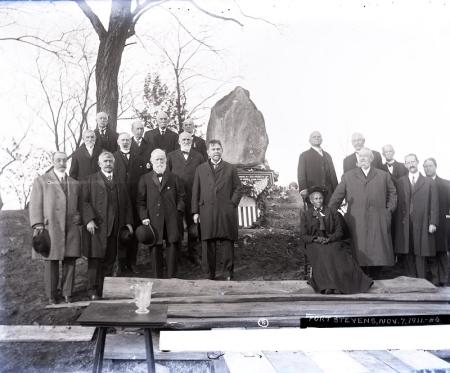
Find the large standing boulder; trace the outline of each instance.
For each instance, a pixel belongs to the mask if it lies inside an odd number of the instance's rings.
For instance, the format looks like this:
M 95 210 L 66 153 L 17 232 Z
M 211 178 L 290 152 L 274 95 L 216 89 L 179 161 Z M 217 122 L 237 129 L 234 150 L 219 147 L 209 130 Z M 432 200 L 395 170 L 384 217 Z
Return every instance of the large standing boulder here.
M 224 149 L 223 158 L 224 160 L 233 164 L 245 167 L 250 167 L 264 164 L 266 151 L 268 144 L 268 137 L 266 132 L 264 119 L 262 114 L 257 108 L 255 104 L 249 99 L 249 92 L 241 87 L 236 87 L 232 92 L 217 102 L 212 109 L 207 129 L 207 140 L 213 139 L 217 139 L 221 141 Z

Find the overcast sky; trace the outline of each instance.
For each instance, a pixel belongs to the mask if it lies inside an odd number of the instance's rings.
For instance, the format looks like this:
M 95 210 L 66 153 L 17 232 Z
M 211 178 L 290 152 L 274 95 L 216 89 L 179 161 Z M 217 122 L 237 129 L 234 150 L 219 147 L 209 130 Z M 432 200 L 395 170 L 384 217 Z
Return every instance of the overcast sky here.
M 315 129 L 321 131 L 324 139 L 323 147 L 332 155 L 339 178 L 342 172 L 342 159 L 352 151 L 350 137 L 354 131 L 362 132 L 366 137 L 366 146 L 380 151 L 383 144 L 393 143 L 399 160 L 407 153 L 416 152 L 421 160 L 432 155 L 438 162 L 438 174 L 450 179 L 450 162 L 448 154 L 448 125 L 450 117 L 450 4 L 446 1 L 289 1 L 278 0 L 239 1 L 242 12 L 271 21 L 276 27 L 264 21 L 242 17 L 236 9 L 228 10 L 230 2 L 201 2 L 207 7 L 224 15 L 236 16 L 244 23 L 244 27 L 210 18 L 188 7 L 188 3 L 167 3 L 192 31 L 208 30 L 211 42 L 222 51 L 220 58 L 206 54 L 196 63 L 196 67 L 228 82 L 220 89 L 220 95 L 210 105 L 239 85 L 250 91 L 251 98 L 264 116 L 270 144 L 266 156 L 271 167 L 280 174 L 280 183 L 284 185 L 296 180 L 296 171 L 299 153 L 309 148 L 308 134 Z M 36 54 L 35 49 L 3 41 L 0 45 L 0 109 L 2 113 L 0 138 L 4 139 L 35 120 L 33 112 L 27 109 L 25 99 L 37 102 L 41 94 L 30 76 Z M 157 69 L 167 74 L 163 58 L 148 44 L 146 50 L 138 43 L 127 48 L 122 65 L 125 75 L 130 77 L 130 88 L 140 91 L 146 72 Z M 88 25 L 78 8 L 73 3 L 52 5 L 40 3 L 41 14 L 26 26 L 18 24 L 18 30 L 47 30 L 50 26 L 53 33 L 70 25 Z M 140 19 L 137 32 L 145 42 L 147 36 L 169 38 L 167 11 L 153 9 Z M 217 86 L 217 82 L 200 82 L 193 90 L 192 101 L 199 101 Z M 48 135 L 37 126 L 33 140 L 43 146 L 51 147 Z M 96 11 L 107 15 L 108 4 L 95 2 Z M 199 115 L 198 123 L 206 123 L 210 114 L 208 109 Z M 128 129 L 130 123 L 120 122 L 119 129 Z

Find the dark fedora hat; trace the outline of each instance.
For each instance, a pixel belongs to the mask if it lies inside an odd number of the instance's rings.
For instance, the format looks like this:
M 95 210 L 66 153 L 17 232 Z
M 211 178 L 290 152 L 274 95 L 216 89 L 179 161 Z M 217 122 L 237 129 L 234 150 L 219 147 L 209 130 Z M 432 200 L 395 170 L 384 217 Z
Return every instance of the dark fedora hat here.
M 308 195 L 310 195 L 318 192 L 322 194 L 323 198 L 325 198 L 327 194 L 327 190 L 324 188 L 320 186 L 313 186 L 309 188 L 308 189 Z
M 44 230 L 35 230 L 32 240 L 32 246 L 36 253 L 37 253 L 45 257 L 48 257 L 50 252 L 51 243 L 49 234 L 47 230 L 43 229 Z
M 151 225 L 151 224 L 147 225 L 140 225 L 136 230 L 135 235 L 138 242 L 143 244 L 152 246 L 156 244 L 157 240 L 157 237 L 155 232 Z
M 119 229 L 118 236 L 118 242 L 123 245 L 125 246 L 129 245 L 132 241 L 133 237 L 133 235 L 129 229 L 128 226 L 124 225 Z

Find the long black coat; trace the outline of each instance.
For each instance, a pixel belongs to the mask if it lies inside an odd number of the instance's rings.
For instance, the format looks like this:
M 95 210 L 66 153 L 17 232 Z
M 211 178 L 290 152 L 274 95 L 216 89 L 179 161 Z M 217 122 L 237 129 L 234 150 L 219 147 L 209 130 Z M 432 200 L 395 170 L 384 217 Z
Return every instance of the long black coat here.
M 358 263 L 362 266 L 375 266 L 394 265 L 394 259 L 391 232 L 391 215 L 397 204 L 397 196 L 395 187 L 389 174 L 384 171 L 372 167 L 366 177 L 360 168 L 353 169 L 343 175 L 341 181 L 332 196 L 329 205 L 332 209 L 338 209 L 345 197 L 348 206 L 345 218 L 351 234 Z
M 343 162 L 343 169 L 344 173 L 350 170 L 358 167 L 357 164 L 357 160 L 356 153 L 352 153 L 345 158 Z M 371 167 L 377 168 L 381 170 L 385 170 L 383 168 L 382 158 L 379 152 L 372 150 L 373 156 L 374 154 L 374 159 L 372 162 Z
M 141 177 L 138 186 L 137 207 L 140 219 L 143 220 L 148 218 L 156 231 L 158 238 L 157 244 L 163 244 L 164 223 L 166 225 L 167 241 L 171 243 L 179 242 L 181 233 L 179 230 L 179 214 L 184 213 L 184 191 L 183 186 L 178 177 L 166 169 L 160 182 L 154 170 L 146 174 Z
M 448 246 L 448 232 L 446 215 L 449 214 L 450 204 L 450 182 L 447 180 L 436 176 L 435 181 L 437 185 L 438 190 L 439 202 L 439 221 L 438 228 L 435 234 L 436 236 L 436 251 L 443 252 L 447 252 Z
M 69 175 L 73 178 L 77 180 L 82 180 L 86 178 L 86 177 L 99 171 L 98 158 L 103 149 L 97 141 L 93 149 L 92 155 L 91 157 L 84 143 L 77 149 L 75 151 L 72 156 L 71 165 Z
M 133 210 L 134 224 L 139 224 L 139 218 L 136 207 L 136 203 L 138 187 L 138 183 L 142 175 L 147 172 L 147 168 L 141 159 L 137 157 L 135 153 L 131 152 L 129 160 L 125 159 L 122 153 L 118 149 L 114 154 L 115 161 L 114 166 L 114 174 L 118 182 L 125 184 L 130 198 L 131 205 Z
M 234 166 L 222 160 L 215 171 L 210 162 L 206 162 L 198 166 L 194 177 L 194 181 L 192 193 L 192 214 L 199 213 L 202 233 L 202 240 L 222 238 L 232 240 L 237 240 L 238 236 L 238 212 L 237 208 L 242 195 L 242 185 Z
M 435 181 L 420 174 L 416 183 L 413 191 L 411 191 L 411 184 L 408 175 L 401 177 L 398 181 L 398 206 L 394 251 L 398 254 L 408 254 L 410 245 L 409 239 L 410 219 L 412 219 L 413 226 L 414 254 L 422 256 L 433 256 L 436 254 L 435 239 L 435 234 L 429 234 L 429 224 L 439 225 L 439 209 L 438 190 Z
M 118 147 L 117 141 L 118 139 L 118 134 L 110 129 L 108 128 L 106 129 L 105 134 L 106 135 L 102 136 L 97 127 L 94 131 L 96 136 L 96 140 L 102 148 L 112 153 L 116 151 Z
M 187 159 L 185 159 L 180 149 L 174 151 L 168 154 L 167 161 L 169 170 L 178 176 L 183 184 L 185 195 L 185 207 L 187 223 L 188 225 L 192 225 L 191 203 L 194 178 L 197 167 L 205 161 L 202 155 L 191 148 Z
M 156 149 L 160 149 L 164 150 L 167 154 L 175 150 L 179 147 L 178 140 L 178 134 L 168 129 L 167 128 L 163 137 L 161 134 L 159 128 L 155 128 L 146 132 L 144 135 L 144 138 L 148 143 L 151 149 L 152 150 Z
M 86 256 L 96 258 L 104 258 L 106 252 L 107 238 L 108 234 L 107 229 L 107 223 L 109 219 L 108 212 L 108 198 L 106 186 L 100 171 L 95 174 L 89 176 L 83 184 L 83 203 L 82 216 L 84 227 L 93 219 L 98 227 L 93 235 L 89 234 L 91 241 L 89 251 Z M 118 211 L 115 213 L 118 220 L 118 228 L 124 225 L 133 223 L 133 219 L 130 200 L 127 190 L 126 184 L 117 182 L 115 175 L 112 180 L 116 185 L 118 189 Z
M 328 202 L 338 183 L 336 174 L 332 159 L 328 152 L 323 151 L 323 157 L 315 150 L 312 148 L 300 154 L 297 173 L 298 179 L 299 191 L 315 186 L 319 186 L 327 190 L 326 204 Z

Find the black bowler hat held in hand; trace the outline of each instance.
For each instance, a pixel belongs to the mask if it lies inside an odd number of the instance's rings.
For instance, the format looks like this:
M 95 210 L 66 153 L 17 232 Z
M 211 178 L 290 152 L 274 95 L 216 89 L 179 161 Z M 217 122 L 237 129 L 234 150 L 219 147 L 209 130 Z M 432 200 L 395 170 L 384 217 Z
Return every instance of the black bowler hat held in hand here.
M 140 225 L 136 230 L 135 235 L 138 242 L 143 244 L 152 246 L 156 244 L 157 240 L 156 234 L 151 225 Z
M 32 242 L 32 246 L 36 253 L 37 253 L 45 257 L 49 257 L 51 243 L 49 234 L 47 230 L 43 229 L 44 230 L 35 230 L 33 234 Z
M 128 226 L 125 225 L 120 228 L 118 234 L 118 239 L 119 243 L 125 246 L 129 245 L 132 241 L 133 235 L 129 229 Z

